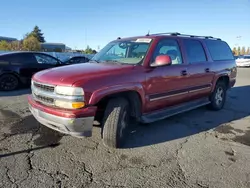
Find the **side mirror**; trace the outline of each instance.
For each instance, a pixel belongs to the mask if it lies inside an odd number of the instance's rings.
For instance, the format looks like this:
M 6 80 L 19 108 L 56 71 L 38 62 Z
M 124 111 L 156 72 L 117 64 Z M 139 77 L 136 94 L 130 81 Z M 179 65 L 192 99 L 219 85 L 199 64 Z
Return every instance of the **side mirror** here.
M 166 66 L 171 65 L 172 63 L 171 57 L 167 55 L 160 55 L 158 56 L 157 56 L 154 63 L 150 65 L 153 67 L 164 66 Z

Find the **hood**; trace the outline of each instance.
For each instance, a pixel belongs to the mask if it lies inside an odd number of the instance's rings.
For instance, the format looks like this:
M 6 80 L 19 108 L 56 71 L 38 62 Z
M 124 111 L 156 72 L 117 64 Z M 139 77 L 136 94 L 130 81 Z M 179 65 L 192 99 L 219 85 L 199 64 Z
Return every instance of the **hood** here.
M 110 64 L 108 63 L 84 63 L 80 64 L 66 65 L 65 66 L 48 69 L 39 72 L 34 75 L 33 78 L 35 81 L 56 85 L 61 85 L 70 86 L 74 84 L 76 82 L 86 79 L 90 79 L 93 77 L 100 77 L 114 73 L 127 71 L 132 69 L 135 66 L 131 65 Z

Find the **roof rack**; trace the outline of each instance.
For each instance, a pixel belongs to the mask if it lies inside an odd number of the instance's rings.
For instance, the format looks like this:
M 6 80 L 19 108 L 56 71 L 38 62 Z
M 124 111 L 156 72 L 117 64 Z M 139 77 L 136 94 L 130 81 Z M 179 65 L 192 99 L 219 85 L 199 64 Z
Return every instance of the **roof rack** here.
M 189 37 L 204 38 L 209 39 L 222 40 L 219 38 L 215 38 L 211 36 L 201 36 L 195 35 L 183 34 L 176 32 L 170 32 L 166 33 L 161 33 L 149 34 L 151 35 L 147 34 L 146 36 L 155 35 L 153 36 L 160 35 L 165 35 L 180 36 Z

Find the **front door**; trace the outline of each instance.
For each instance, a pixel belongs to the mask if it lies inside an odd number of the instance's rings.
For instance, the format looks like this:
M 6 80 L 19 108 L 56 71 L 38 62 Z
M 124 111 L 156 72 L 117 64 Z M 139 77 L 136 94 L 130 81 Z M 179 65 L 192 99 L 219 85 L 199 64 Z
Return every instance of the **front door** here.
M 146 112 L 148 112 L 156 110 L 163 109 L 167 107 L 179 104 L 183 102 L 188 101 L 188 89 L 190 85 L 189 80 L 188 70 L 188 66 L 183 60 L 183 56 L 180 49 L 179 43 L 177 39 L 161 39 L 158 43 L 155 49 L 151 62 L 153 63 L 158 55 L 169 55 L 172 60 L 172 64 L 168 66 L 165 66 L 152 68 L 148 71 L 146 75 L 147 83 L 146 94 L 147 98 L 146 107 Z

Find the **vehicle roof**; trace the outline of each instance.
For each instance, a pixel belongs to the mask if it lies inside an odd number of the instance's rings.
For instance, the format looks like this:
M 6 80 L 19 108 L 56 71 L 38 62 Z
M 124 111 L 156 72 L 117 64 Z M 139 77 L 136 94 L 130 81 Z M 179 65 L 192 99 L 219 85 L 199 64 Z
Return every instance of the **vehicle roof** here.
M 33 51 L 12 51 L 8 52 L 0 53 L 0 56 L 10 55 L 17 54 L 35 54 L 33 53 L 39 54 L 43 54 L 51 56 L 51 55 L 46 53 Z M 54 57 L 53 55 L 52 57 Z
M 172 33 L 163 33 L 149 34 L 142 36 L 137 36 L 121 38 L 119 37 L 115 40 L 113 41 L 124 40 L 131 40 L 141 38 L 157 39 L 166 38 L 180 38 L 178 37 L 192 39 L 204 40 L 208 39 L 206 40 L 218 40 L 223 41 L 219 38 L 217 38 L 210 36 L 201 36 L 195 35 L 183 34 L 176 32 Z

